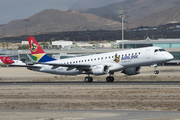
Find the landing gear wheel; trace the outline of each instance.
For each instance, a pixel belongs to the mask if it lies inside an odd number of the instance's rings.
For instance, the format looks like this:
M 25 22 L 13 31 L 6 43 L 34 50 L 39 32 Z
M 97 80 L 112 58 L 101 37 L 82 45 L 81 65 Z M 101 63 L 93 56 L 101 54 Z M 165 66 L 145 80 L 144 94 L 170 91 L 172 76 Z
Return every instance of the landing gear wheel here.
M 154 67 L 155 69 L 154 74 L 159 74 L 159 71 L 157 69 L 157 65 L 156 63 Z
M 107 77 L 106 80 L 108 82 L 110 82 L 110 77 Z
M 114 82 L 114 77 L 112 76 L 108 76 L 106 79 L 107 82 Z
M 93 82 L 93 78 L 91 77 L 87 77 L 83 80 L 87 83 Z
M 159 74 L 159 71 L 157 70 L 154 71 L 155 74 Z

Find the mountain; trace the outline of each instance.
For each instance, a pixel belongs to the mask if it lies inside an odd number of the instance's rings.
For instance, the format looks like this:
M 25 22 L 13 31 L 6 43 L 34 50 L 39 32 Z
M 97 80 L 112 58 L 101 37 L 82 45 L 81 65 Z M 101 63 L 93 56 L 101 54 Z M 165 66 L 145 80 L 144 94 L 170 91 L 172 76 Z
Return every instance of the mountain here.
M 75 11 L 69 11 L 71 10 L 66 11 L 62 11 L 54 9 L 47 9 L 49 10 L 44 10 L 26 19 L 22 20 L 14 20 L 7 24 L 1 27 L 0 26 L 0 31 L 2 31 L 4 30 L 5 35 L 25 34 L 26 32 L 29 33 L 34 33 L 53 32 L 72 31 L 77 31 L 96 30 L 102 29 L 107 30 L 114 30 L 120 28 L 121 28 L 121 23 L 114 21 L 109 20 L 92 14 L 82 13 Z
M 6 24 L 0 24 L 0 26 L 4 26 Z
M 132 28 L 135 28 L 141 26 L 158 26 L 162 24 L 175 23 L 173 22 L 180 23 L 180 4 L 178 5 L 177 5 L 166 10 L 164 10 L 160 12 L 156 13 L 146 17 L 142 18 L 131 23 L 128 25 Z
M 95 8 L 94 8 L 83 10 L 84 13 L 88 13 L 93 14 L 113 20 L 120 21 L 122 20 L 118 17 L 119 15 L 119 11 L 123 12 L 128 20 L 128 22 L 131 22 L 139 19 L 150 15 L 172 7 L 178 4 L 180 4 L 180 0 L 125 0 L 125 1 L 109 5 L 103 7 Z
M 72 7 L 71 6 L 69 10 L 75 10 L 82 9 L 95 8 L 105 6 L 111 4 L 121 2 L 125 0 L 77 0 L 77 1 Z

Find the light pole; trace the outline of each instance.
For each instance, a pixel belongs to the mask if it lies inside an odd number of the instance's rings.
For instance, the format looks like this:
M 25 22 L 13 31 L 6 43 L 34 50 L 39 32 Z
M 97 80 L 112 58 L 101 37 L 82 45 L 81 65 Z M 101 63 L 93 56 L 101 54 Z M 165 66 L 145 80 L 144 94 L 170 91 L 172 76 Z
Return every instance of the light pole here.
M 124 50 L 124 15 L 123 11 L 119 11 L 119 15 L 122 19 L 122 50 Z
M 101 41 L 102 44 L 102 38 L 99 38 Z
M 120 15 L 122 19 L 122 50 L 124 50 L 124 14 L 123 13 L 121 14 Z
M 89 43 L 90 45 L 90 37 L 91 36 L 87 35 L 88 37 Z

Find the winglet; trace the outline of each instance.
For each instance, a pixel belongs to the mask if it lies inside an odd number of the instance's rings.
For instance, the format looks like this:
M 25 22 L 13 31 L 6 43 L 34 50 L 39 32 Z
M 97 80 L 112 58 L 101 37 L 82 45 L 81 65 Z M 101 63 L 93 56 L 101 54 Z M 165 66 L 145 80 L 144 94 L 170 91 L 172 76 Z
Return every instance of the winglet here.
M 38 43 L 34 38 L 35 37 L 28 37 L 28 39 L 30 50 L 32 55 L 32 59 L 37 62 L 47 62 L 57 60 L 48 56 L 47 55 Z

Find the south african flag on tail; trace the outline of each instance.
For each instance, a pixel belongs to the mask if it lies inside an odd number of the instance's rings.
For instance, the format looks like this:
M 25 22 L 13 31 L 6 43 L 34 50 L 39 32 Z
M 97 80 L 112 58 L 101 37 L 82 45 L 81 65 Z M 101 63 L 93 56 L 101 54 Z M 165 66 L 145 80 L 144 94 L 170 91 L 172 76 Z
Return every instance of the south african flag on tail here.
M 35 37 L 28 37 L 28 39 L 30 50 L 32 55 L 32 59 L 37 62 L 47 62 L 57 60 L 48 56 L 47 55 L 41 47 L 34 38 Z

